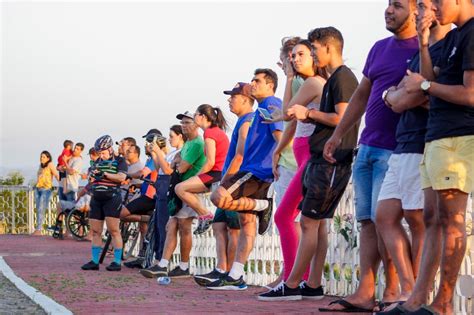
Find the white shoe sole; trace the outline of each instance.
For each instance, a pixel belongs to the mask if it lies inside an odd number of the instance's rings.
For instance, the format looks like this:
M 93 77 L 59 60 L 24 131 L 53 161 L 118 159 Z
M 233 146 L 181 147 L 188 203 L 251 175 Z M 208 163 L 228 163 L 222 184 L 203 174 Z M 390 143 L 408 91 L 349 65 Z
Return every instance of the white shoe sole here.
M 291 296 L 273 297 L 265 297 L 259 296 L 256 298 L 260 301 L 297 301 L 302 300 L 302 296 L 300 295 L 294 295 L 296 296 Z
M 231 286 L 224 286 L 220 287 L 206 287 L 207 289 L 214 290 L 219 290 L 236 291 L 240 291 L 247 290 L 248 287 L 247 286 L 243 287 Z
M 325 296 L 324 295 L 322 296 L 302 296 L 302 299 L 307 300 L 320 300 L 324 299 Z

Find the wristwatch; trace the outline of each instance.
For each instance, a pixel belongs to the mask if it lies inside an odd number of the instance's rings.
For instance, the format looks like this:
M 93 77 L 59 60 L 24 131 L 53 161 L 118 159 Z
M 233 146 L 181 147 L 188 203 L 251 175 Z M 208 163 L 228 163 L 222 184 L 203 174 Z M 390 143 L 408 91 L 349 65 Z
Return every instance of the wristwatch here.
M 423 80 L 425 81 L 422 81 L 420 87 L 423 92 L 425 95 L 429 95 L 429 90 L 431 87 L 431 81 L 427 80 Z
M 392 106 L 387 100 L 387 98 L 389 90 L 387 89 L 388 90 L 384 90 L 382 93 L 382 99 L 387 106 L 392 107 Z

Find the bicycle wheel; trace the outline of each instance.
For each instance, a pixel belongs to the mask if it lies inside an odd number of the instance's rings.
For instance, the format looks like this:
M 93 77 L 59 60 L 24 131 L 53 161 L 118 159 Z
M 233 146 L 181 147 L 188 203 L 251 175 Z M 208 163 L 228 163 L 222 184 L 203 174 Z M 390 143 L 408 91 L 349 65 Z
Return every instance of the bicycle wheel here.
M 127 226 L 123 228 L 122 232 L 123 250 L 122 255 L 122 259 L 124 260 L 128 259 L 132 255 L 137 243 L 138 243 L 139 236 L 139 232 L 138 223 L 136 222 L 132 222 L 127 225 Z
M 148 229 L 146 235 L 144 239 L 144 246 L 146 245 L 144 264 L 143 268 L 147 268 L 151 266 L 152 266 L 154 258 L 155 250 L 155 214 L 153 214 L 150 218 L 149 222 L 148 223 Z
M 90 229 L 89 224 L 88 216 L 82 211 L 75 209 L 68 213 L 66 220 L 66 227 L 69 232 L 73 237 L 73 238 L 77 240 L 81 240 L 85 238 L 88 234 Z

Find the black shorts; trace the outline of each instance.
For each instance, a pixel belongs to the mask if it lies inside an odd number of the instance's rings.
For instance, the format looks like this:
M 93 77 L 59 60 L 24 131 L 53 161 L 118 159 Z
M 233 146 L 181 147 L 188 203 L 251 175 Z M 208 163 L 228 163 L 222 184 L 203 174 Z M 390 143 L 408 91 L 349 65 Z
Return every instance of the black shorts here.
M 251 173 L 249 172 L 238 172 L 223 182 L 221 182 L 221 186 L 227 190 L 231 195 L 234 200 L 242 197 L 246 197 L 254 199 L 267 199 L 268 190 L 271 186 L 271 182 L 267 182 L 260 179 Z M 251 211 L 238 211 L 241 213 L 258 213 L 250 210 Z
M 302 211 L 302 215 L 317 220 L 321 219 L 332 218 L 351 176 L 351 164 L 335 165 L 323 164 L 319 164 L 308 162 L 303 175 L 303 194 L 304 198 L 299 207 Z
M 91 199 L 90 206 L 90 211 L 89 215 L 90 219 L 103 220 L 107 217 L 119 218 L 122 206 L 122 199 L 120 191 L 116 190 L 117 191 L 103 192 L 94 192 Z
M 141 195 L 141 196 L 127 204 L 126 207 L 131 214 L 142 215 L 147 215 L 154 211 L 156 202 L 155 199 L 152 199 L 147 196 L 143 195 Z
M 207 188 L 209 189 L 212 185 L 212 184 L 220 181 L 222 176 L 222 172 L 220 171 L 209 171 L 209 172 L 201 174 L 198 175 L 199 178 L 206 187 Z

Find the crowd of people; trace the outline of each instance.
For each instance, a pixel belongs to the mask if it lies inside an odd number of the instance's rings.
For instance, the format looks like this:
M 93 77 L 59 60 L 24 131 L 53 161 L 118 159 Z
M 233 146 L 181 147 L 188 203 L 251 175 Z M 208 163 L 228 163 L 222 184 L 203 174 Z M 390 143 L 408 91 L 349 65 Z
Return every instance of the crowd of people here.
M 98 138 L 90 152 L 89 184 L 81 195 L 90 194 L 90 220 L 92 232 L 92 260 L 83 266 L 82 270 L 98 270 L 104 219 L 114 244 L 114 259 L 106 270 L 117 271 L 121 269 L 122 243 L 119 227 L 120 220 L 139 221 L 144 235 L 147 221 L 142 218 L 151 212 L 155 217 L 155 265 L 144 267 L 142 258 L 124 263 L 129 268 L 140 268 L 140 274 L 149 278 L 164 276 L 175 277 L 190 276 L 189 262 L 193 233 L 202 234 L 212 227 L 216 241 L 217 261 L 215 269 L 207 274 L 193 275 L 197 284 L 212 290 L 246 290 L 245 267 L 257 234 L 267 233 L 273 217 L 280 236 L 284 264 L 280 277 L 257 297 L 262 301 L 279 301 L 323 298 L 322 275 L 328 247 L 328 224 L 352 176 L 354 185 L 356 217 L 360 225 L 360 284 L 353 294 L 321 308 L 321 312 L 376 312 L 380 314 L 452 314 L 454 289 L 466 246 L 465 217 L 468 198 L 474 187 L 474 6 L 471 0 L 390 0 L 385 11 L 386 28 L 392 35 L 375 43 L 369 52 L 360 83 L 343 58 L 344 38 L 334 26 L 311 29 L 307 38 L 287 37 L 282 40 L 279 63 L 285 74 L 283 101 L 275 96 L 279 81 L 276 73 L 268 68 L 255 69 L 250 83 L 240 82 L 226 92 L 230 110 L 238 118 L 230 139 L 225 135 L 229 127 L 220 108 L 206 104 L 177 115 L 178 124 L 169 129 L 170 152 L 162 133 L 154 128 L 145 135 L 147 162 L 140 163 L 140 148 L 133 137 L 121 139 L 117 153 L 109 135 Z M 66 141 L 56 168 L 52 165 L 50 153 L 42 152 L 37 188 L 38 225 L 40 229 L 44 201 L 49 198 L 53 176 L 60 180 L 60 199 L 75 200 L 82 161 L 80 156 L 84 146 Z M 121 186 L 141 185 L 141 196 L 123 207 Z M 381 301 L 375 301 L 376 273 L 382 261 L 386 283 Z M 167 267 L 179 240 L 181 262 L 171 271 Z M 205 207 L 198 194 L 211 191 L 210 199 L 217 209 L 214 213 Z M 434 300 L 428 305 L 437 268 L 442 274 Z M 359 138 L 359 123 L 365 113 L 365 126 Z M 408 223 L 410 237 L 402 224 L 402 218 Z M 193 219 L 198 219 L 197 230 L 192 231 Z

